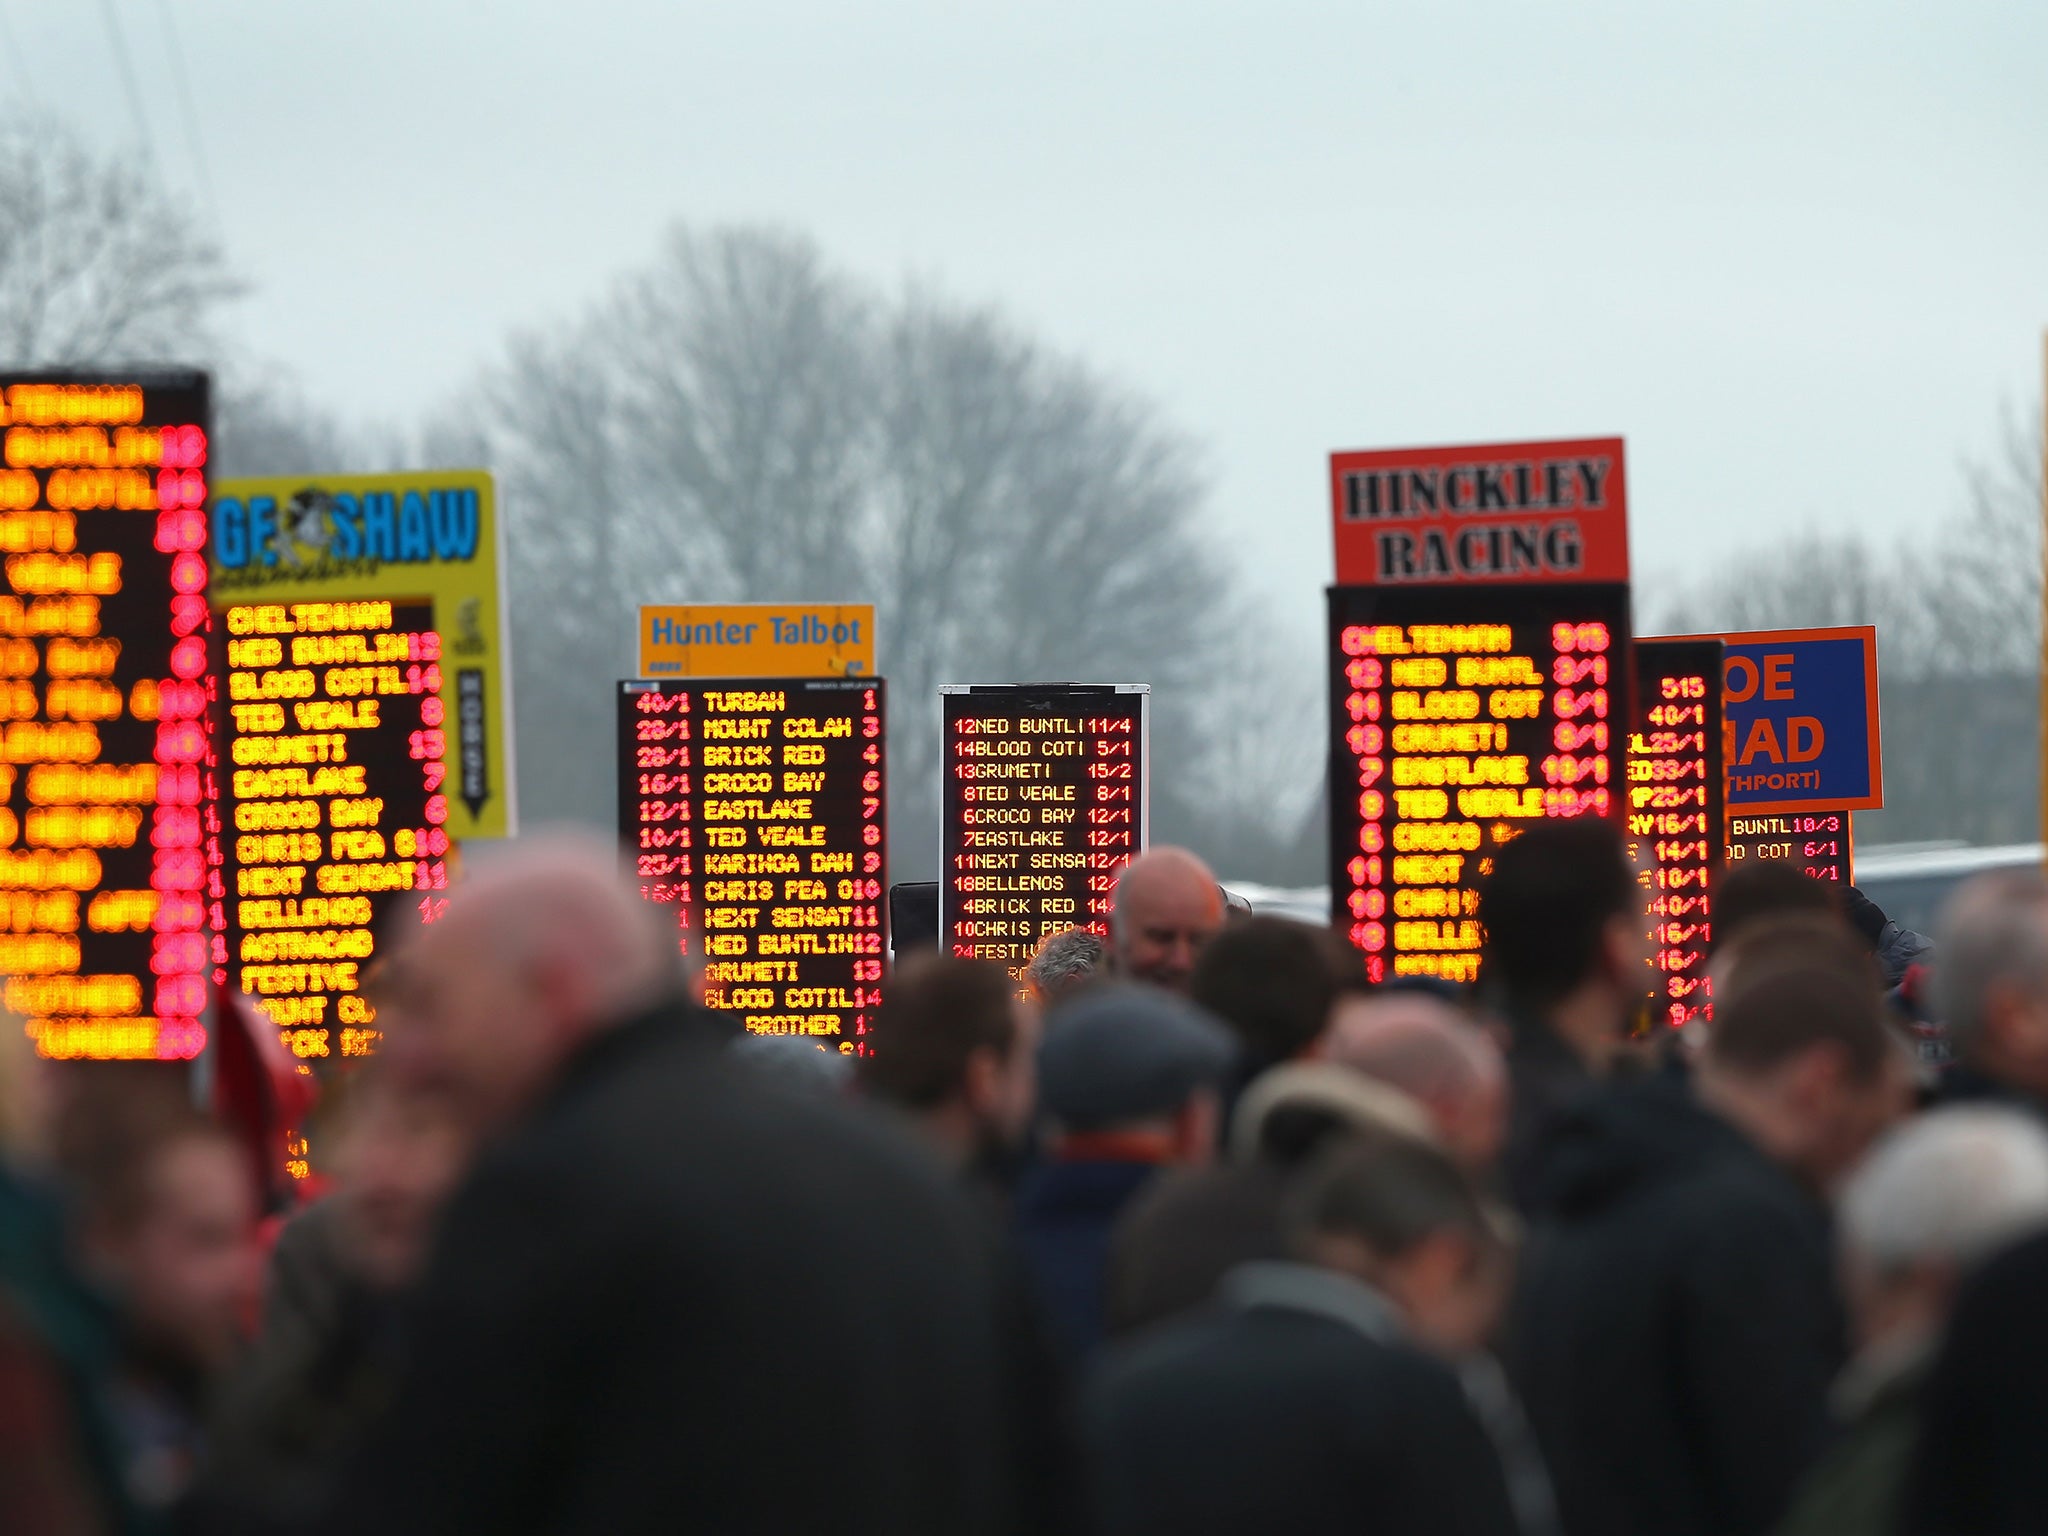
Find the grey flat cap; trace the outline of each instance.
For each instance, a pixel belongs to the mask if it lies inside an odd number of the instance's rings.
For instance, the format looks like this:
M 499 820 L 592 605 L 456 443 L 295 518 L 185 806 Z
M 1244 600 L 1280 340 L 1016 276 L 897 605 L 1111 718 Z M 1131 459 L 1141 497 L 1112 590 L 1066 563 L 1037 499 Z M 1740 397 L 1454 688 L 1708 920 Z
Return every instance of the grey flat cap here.
M 1181 1107 L 1198 1088 L 1222 1084 L 1235 1058 L 1235 1045 L 1228 1031 L 1205 1012 L 1176 996 L 1147 986 L 1120 984 L 1092 988 L 1050 1014 L 1039 1053 L 1041 1103 L 1048 1116 L 1069 1130 L 1095 1130 L 1169 1114 Z

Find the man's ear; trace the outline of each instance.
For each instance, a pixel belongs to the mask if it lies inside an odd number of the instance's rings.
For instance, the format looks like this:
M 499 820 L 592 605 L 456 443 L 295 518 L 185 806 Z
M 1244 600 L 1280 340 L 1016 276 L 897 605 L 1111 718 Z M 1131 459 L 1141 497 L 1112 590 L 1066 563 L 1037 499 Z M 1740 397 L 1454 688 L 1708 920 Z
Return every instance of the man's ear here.
M 976 1117 L 992 1112 L 998 1095 L 998 1084 L 1004 1067 L 993 1048 L 982 1046 L 972 1050 L 964 1062 L 961 1078 L 961 1096 L 965 1107 Z
M 2037 1008 L 2025 990 L 2007 979 L 1992 983 L 1987 990 L 1982 1022 L 1983 1042 L 1995 1053 L 2005 1053 L 2017 1050 L 2030 1055 L 2036 1053 L 2048 1042 L 2031 1037 L 2048 1034 L 2048 1010 Z
M 1177 1155 L 1184 1161 L 1200 1162 L 1209 1160 L 1216 1152 L 1220 1128 L 1220 1100 L 1213 1090 L 1199 1088 L 1176 1113 L 1174 1125 Z
M 528 963 L 529 986 L 532 993 L 540 1002 L 550 1020 L 577 1016 L 582 1000 L 582 992 L 574 966 L 566 963 L 561 955 L 545 951 L 533 956 Z
M 1638 914 L 1622 913 L 1610 917 L 1602 926 L 1599 958 L 1604 977 L 1626 991 L 1647 985 L 1641 973 L 1651 962 L 1645 919 Z
M 1412 1253 L 1418 1273 L 1429 1285 L 1431 1294 L 1438 1294 L 1468 1277 L 1477 1266 L 1478 1250 L 1472 1238 L 1451 1227 L 1427 1234 L 1415 1246 Z
M 1811 1045 L 1797 1055 L 1787 1068 L 1787 1083 L 1793 1103 L 1803 1112 L 1816 1112 L 1833 1097 L 1851 1075 L 1851 1065 L 1846 1048 L 1838 1041 L 1820 1040 Z

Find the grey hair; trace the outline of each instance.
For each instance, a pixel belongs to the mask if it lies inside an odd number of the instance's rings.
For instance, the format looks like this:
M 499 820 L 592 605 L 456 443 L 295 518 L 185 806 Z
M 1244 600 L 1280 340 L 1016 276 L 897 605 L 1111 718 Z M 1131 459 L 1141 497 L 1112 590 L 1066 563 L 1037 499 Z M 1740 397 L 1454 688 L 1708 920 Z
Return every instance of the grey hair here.
M 2005 985 L 2048 994 L 2048 882 L 2032 870 L 2009 870 L 1983 874 L 1965 883 L 1943 908 L 1936 960 L 1936 1001 L 1959 1054 L 1967 1054 L 1983 1036 L 1993 991 Z
M 1042 998 L 1053 998 L 1092 976 L 1101 968 L 1106 952 L 1104 941 L 1090 930 L 1076 927 L 1049 935 L 1043 940 L 1026 968 L 1025 977 Z
M 2048 1224 L 2048 1130 L 2026 1112 L 1989 1105 L 1965 1105 L 1931 1111 L 1886 1135 L 1845 1187 L 1838 1209 L 1843 1250 L 1857 1255 L 1883 1273 L 1896 1273 L 1924 1263 L 1973 1264 L 2013 1239 Z

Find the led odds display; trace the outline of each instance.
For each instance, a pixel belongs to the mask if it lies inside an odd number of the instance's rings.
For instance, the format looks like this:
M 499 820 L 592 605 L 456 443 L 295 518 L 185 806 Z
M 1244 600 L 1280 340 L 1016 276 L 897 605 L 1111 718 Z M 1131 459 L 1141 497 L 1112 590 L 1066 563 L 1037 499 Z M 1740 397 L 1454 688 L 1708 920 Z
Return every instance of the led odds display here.
M 1106 935 L 1117 871 L 1146 846 L 1148 688 L 1143 685 L 1008 685 L 942 688 L 943 722 L 941 945 L 947 954 L 997 961 L 1018 977 L 1045 936 L 1078 926 Z
M 1791 861 L 1812 878 L 1837 884 L 1853 884 L 1853 849 L 1852 816 L 1846 809 L 1769 815 L 1730 815 L 1726 854 L 1729 863 L 1758 859 Z
M 204 1048 L 209 976 L 225 958 L 218 936 L 218 827 L 211 806 L 206 535 L 209 393 L 205 375 L 169 372 L 112 377 L 81 374 L 0 375 L 0 544 L 7 583 L 0 602 L 0 958 L 6 1008 L 22 1019 L 42 1055 L 70 1058 L 184 1059 Z
M 646 898 L 674 911 L 681 953 L 702 958 L 706 1002 L 734 1014 L 751 1032 L 810 1036 L 856 1053 L 880 1003 L 886 932 L 884 684 L 866 678 L 624 682 L 618 684 L 619 826 Z
M 1476 888 L 1496 849 L 1544 817 L 1619 816 L 1625 800 L 1622 765 L 1627 710 L 1628 588 L 1620 583 L 1503 587 L 1336 587 L 1329 594 L 1333 918 L 1365 955 L 1369 978 L 1426 974 L 1465 984 L 1477 979 L 1481 960 Z
M 423 922 L 438 916 L 449 881 L 448 732 L 442 690 L 441 645 L 430 602 L 350 601 L 243 604 L 222 612 L 226 758 L 221 777 L 228 943 L 236 986 L 259 1002 L 294 1055 L 308 1065 L 371 1054 L 377 1040 L 374 1009 L 361 992 L 394 909 L 412 911 Z
M 1725 836 L 1722 707 L 1722 646 L 1718 641 L 1660 640 L 1635 643 L 1636 711 L 1628 741 L 1625 829 L 1646 897 L 1656 981 L 1652 992 L 1653 1018 L 1673 1028 L 1712 1010 L 1705 958 L 1712 935 L 1712 896 Z

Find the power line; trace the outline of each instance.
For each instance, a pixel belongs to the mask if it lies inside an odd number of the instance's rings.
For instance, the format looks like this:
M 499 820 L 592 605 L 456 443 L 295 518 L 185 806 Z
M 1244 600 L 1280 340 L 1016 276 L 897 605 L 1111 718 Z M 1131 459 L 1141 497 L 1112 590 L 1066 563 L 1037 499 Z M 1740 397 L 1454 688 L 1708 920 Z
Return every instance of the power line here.
M 174 86 L 189 152 L 198 174 L 201 188 L 217 232 L 221 229 L 220 209 L 200 130 L 183 49 L 171 0 L 159 0 L 164 30 L 167 36 Z
M 119 70 L 124 84 L 141 142 L 141 149 L 146 159 L 154 161 L 153 139 L 143 104 L 142 95 L 115 0 L 101 0 L 103 12 Z

